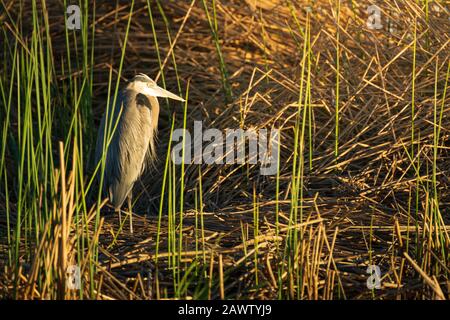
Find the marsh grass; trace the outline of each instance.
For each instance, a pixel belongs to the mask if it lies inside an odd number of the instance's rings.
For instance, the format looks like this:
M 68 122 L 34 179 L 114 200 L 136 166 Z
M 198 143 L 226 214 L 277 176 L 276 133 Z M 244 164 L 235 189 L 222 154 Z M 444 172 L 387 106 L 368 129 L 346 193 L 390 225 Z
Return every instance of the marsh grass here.
M 240 298 L 263 299 L 449 299 L 449 142 L 449 24 L 442 1 L 379 1 L 379 6 L 390 21 L 397 14 L 395 31 L 367 29 L 367 2 L 321 1 L 219 1 L 165 2 L 148 0 L 91 5 L 81 0 L 82 28 L 74 31 L 65 28 L 65 8 L 50 1 L 0 1 L 1 50 L 0 79 L 1 158 L 0 167 L 0 296 L 19 299 L 227 299 Z M 97 166 L 92 165 L 99 119 L 106 110 L 105 151 L 118 124 L 112 121 L 110 105 L 115 103 L 121 85 L 139 71 L 160 80 L 162 86 L 185 97 L 185 104 L 162 100 L 157 162 L 134 187 L 133 216 L 112 214 L 94 179 L 104 177 L 105 156 Z M 173 131 L 178 128 L 192 129 L 193 120 L 203 120 L 205 128 L 281 128 L 278 170 L 275 176 L 260 176 L 259 165 L 242 164 L 226 165 L 186 164 L 176 165 L 171 161 Z M 367 266 L 379 265 L 382 272 L 382 289 L 367 289 Z M 66 269 L 74 264 L 80 267 L 81 287 L 75 290 L 68 287 Z

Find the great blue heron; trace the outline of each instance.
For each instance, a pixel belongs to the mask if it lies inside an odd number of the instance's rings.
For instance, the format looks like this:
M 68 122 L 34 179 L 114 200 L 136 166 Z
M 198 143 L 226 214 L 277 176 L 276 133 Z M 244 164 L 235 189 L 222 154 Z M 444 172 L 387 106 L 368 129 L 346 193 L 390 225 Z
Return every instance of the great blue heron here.
M 115 105 L 111 105 L 108 112 L 104 112 L 99 129 L 96 146 L 95 159 L 97 165 L 106 151 L 106 159 L 102 190 L 109 198 L 111 203 L 118 212 L 127 197 L 130 216 L 130 227 L 132 231 L 131 220 L 131 205 L 132 189 L 134 184 L 149 163 L 155 158 L 155 138 L 157 131 L 159 108 L 157 97 L 164 97 L 182 101 L 185 100 L 157 86 L 156 82 L 144 74 L 137 74 L 117 96 Z M 108 132 L 114 132 L 108 146 Z

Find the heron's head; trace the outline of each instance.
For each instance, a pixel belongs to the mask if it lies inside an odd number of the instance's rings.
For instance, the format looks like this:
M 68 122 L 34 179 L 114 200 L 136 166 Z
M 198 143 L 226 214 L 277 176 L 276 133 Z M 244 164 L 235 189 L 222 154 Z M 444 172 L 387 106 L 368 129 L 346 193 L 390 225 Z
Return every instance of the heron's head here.
M 151 78 L 144 74 L 140 73 L 135 76 L 130 82 L 128 86 L 140 93 L 147 96 L 156 97 L 162 97 L 169 98 L 180 101 L 185 101 L 184 99 L 158 86 L 155 81 L 151 79 Z

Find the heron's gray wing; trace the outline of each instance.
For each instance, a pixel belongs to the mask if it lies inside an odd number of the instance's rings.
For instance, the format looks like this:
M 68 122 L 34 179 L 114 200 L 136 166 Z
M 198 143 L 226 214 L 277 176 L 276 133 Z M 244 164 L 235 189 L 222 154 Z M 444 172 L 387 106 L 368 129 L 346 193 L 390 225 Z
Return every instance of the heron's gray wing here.
M 96 145 L 95 160 L 96 165 L 101 161 L 104 154 L 103 149 L 107 150 L 105 162 L 105 169 L 103 177 L 103 188 L 102 188 L 104 195 L 109 196 L 110 200 L 115 207 L 120 207 L 123 202 L 115 201 L 118 199 L 111 192 L 111 186 L 116 185 L 120 182 L 122 174 L 120 160 L 119 139 L 120 135 L 119 131 L 121 122 L 121 118 L 127 103 L 127 98 L 121 91 L 116 98 L 116 104 L 113 106 L 113 97 L 111 97 L 109 110 L 104 113 L 101 121 L 98 133 Z M 100 167 L 97 176 L 99 182 L 101 171 L 101 165 Z M 110 141 L 108 146 L 109 139 Z

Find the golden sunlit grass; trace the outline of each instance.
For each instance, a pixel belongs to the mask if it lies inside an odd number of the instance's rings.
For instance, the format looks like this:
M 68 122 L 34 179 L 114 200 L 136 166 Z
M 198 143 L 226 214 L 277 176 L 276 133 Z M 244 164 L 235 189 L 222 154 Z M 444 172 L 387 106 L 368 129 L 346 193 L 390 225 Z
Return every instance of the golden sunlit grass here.
M 154 0 L 106 2 L 93 5 L 81 0 L 82 30 L 69 31 L 64 26 L 65 5 L 52 1 L 1 1 L 0 6 L 0 122 L 2 130 L 0 168 L 0 297 L 23 299 L 174 299 L 448 299 L 450 295 L 450 187 L 450 127 L 448 87 L 450 70 L 448 9 L 440 1 L 379 1 L 382 29 L 368 28 L 368 1 L 243 1 L 201 0 L 169 2 Z M 94 144 L 100 117 L 126 80 L 141 71 L 187 99 L 186 104 L 160 99 L 158 162 L 134 186 L 133 233 L 128 215 L 116 216 L 98 191 L 93 175 L 104 168 L 92 166 Z M 194 120 L 203 120 L 203 128 L 281 129 L 278 171 L 274 176 L 261 176 L 259 164 L 212 165 L 192 164 L 175 165 L 170 158 L 172 132 L 177 128 L 193 129 Z M 73 264 L 81 268 L 81 287 L 75 291 L 66 286 L 66 269 Z M 381 289 L 367 289 L 368 265 L 381 267 Z

